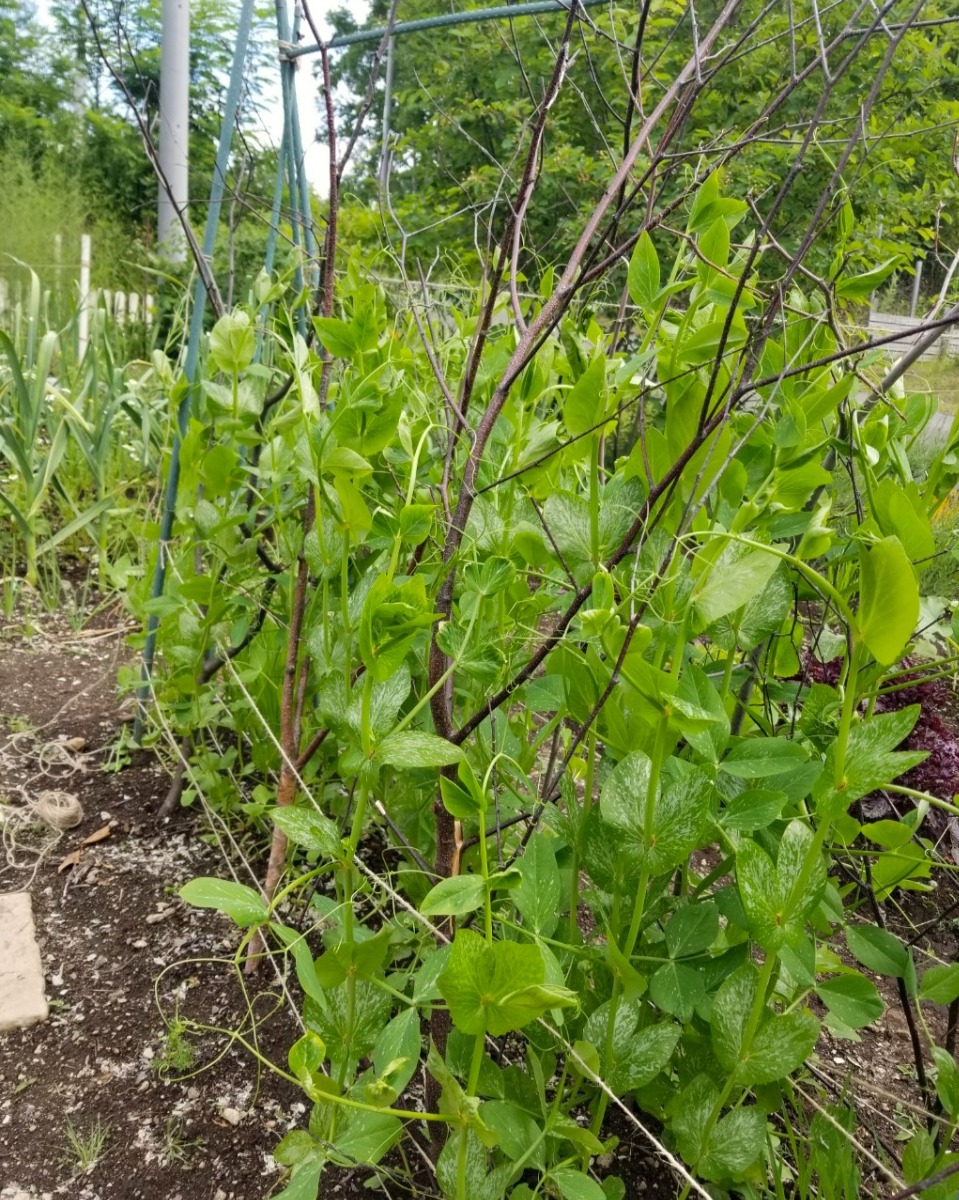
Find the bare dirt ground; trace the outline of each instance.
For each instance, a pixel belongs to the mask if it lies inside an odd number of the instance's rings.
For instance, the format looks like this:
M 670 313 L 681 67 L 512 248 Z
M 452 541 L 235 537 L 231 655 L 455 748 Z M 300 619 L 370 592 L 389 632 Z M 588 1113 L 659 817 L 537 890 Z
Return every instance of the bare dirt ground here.
M 221 874 L 223 861 L 188 817 L 159 828 L 153 818 L 168 779 L 151 755 L 139 754 L 122 771 L 108 772 L 121 722 L 114 681 L 123 639 L 107 628 L 76 634 L 51 622 L 33 639 L 0 638 L 0 799 L 10 802 L 52 786 L 75 794 L 86 814 L 78 828 L 63 832 L 55 846 L 30 826 L 8 827 L 0 889 L 31 891 L 52 1014 L 46 1023 L 0 1037 L 0 1198 L 73 1196 L 76 1200 L 260 1200 L 281 1181 L 271 1151 L 287 1129 L 304 1122 L 303 1096 L 215 1034 L 200 1044 L 170 1036 L 169 1023 L 180 1012 L 225 1028 L 241 1026 L 246 1014 L 228 964 L 235 947 L 233 929 L 219 914 L 192 910 L 175 896 L 176 887 L 198 874 Z M 264 1052 L 283 1060 L 289 1039 L 288 1017 L 282 1013 L 258 1026 Z M 278 1004 L 271 992 L 250 998 L 261 1018 Z

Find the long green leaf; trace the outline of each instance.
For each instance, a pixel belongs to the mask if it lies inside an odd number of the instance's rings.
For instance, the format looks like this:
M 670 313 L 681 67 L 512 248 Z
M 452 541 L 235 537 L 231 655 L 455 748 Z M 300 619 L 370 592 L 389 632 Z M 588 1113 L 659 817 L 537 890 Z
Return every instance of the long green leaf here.
M 37 552 L 38 556 L 51 551 L 64 541 L 87 526 L 98 517 L 105 513 L 113 507 L 114 501 L 112 497 L 104 497 L 67 525 L 60 529 L 42 544 L 38 548 Z

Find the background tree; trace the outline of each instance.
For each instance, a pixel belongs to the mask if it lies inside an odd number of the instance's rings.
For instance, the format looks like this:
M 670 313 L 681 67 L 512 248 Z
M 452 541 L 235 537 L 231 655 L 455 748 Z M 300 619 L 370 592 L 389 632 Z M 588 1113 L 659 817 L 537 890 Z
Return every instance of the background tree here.
M 53 0 L 48 25 L 22 0 L 0 0 L 0 157 L 6 182 L 0 252 L 37 266 L 47 284 L 73 285 L 81 230 L 95 233 L 94 283 L 99 286 L 155 291 L 155 280 L 142 271 L 151 264 L 158 187 L 128 102 L 132 97 L 152 134 L 156 136 L 161 25 L 161 0 L 118 7 L 99 0 Z M 241 189 L 234 231 L 233 277 L 247 284 L 261 266 L 255 247 L 272 190 L 276 155 L 264 133 L 262 106 L 267 80 L 266 64 L 272 49 L 270 24 L 264 19 L 244 74 L 245 89 L 229 191 Z M 190 196 L 203 205 L 213 172 L 223 95 L 231 62 L 236 8 L 200 0 L 192 6 Z M 52 277 L 54 235 L 59 235 L 65 266 L 55 282 Z M 25 272 L 6 258 L 2 268 L 9 279 Z
M 515 161 L 531 99 L 541 96 L 551 71 L 562 15 L 505 22 L 490 22 L 404 37 L 396 53 L 391 123 L 390 205 L 414 252 L 425 259 L 448 250 L 452 257 L 484 248 L 506 221 L 502 175 L 515 184 Z M 921 25 L 907 33 L 898 54 L 901 68 L 888 77 L 868 121 L 868 135 L 844 172 L 861 238 L 846 251 L 870 261 L 900 253 L 907 261 L 928 249 L 952 257 L 959 210 L 959 180 L 942 148 L 959 123 L 959 70 L 948 2 L 928 0 Z M 549 261 L 562 259 L 575 218 L 597 199 L 627 127 L 636 125 L 624 83 L 634 71 L 662 82 L 675 77 L 682 41 L 655 36 L 689 15 L 688 6 L 672 2 L 636 10 L 592 8 L 573 48 L 566 87 L 555 104 L 539 165 L 540 183 L 527 214 L 528 243 Z M 764 43 L 741 55 L 735 89 L 726 75 L 704 90 L 683 129 L 677 153 L 688 157 L 691 169 L 700 156 L 717 156 L 728 130 L 748 128 L 799 63 L 846 30 L 855 5 L 845 0 L 822 13 L 819 27 L 811 12 L 798 11 L 794 28 L 786 4 L 766 18 Z M 787 248 L 822 191 L 874 78 L 887 45 L 882 37 L 869 41 L 829 101 L 820 133 L 780 219 L 778 232 Z M 822 95 L 821 81 L 812 77 L 793 91 L 756 140 L 730 167 L 730 183 L 739 193 L 758 200 L 786 176 L 805 123 Z M 357 203 L 343 214 L 349 228 L 365 239 L 381 238 L 384 227 L 367 215 L 378 205 L 377 180 L 382 132 L 382 83 L 351 184 Z M 339 61 L 339 78 L 357 98 L 365 89 L 372 47 L 346 49 Z M 660 48 L 655 58 L 634 64 L 633 48 L 641 24 Z M 410 0 L 402 9 L 403 20 L 434 14 L 432 0 Z M 764 6 L 757 0 L 747 0 L 735 20 L 744 33 Z M 390 0 L 373 0 L 368 23 L 386 24 Z M 713 0 L 695 5 L 699 21 L 707 26 L 720 6 Z M 351 14 L 342 9 L 330 18 L 340 32 L 356 28 Z M 829 269 L 829 241 L 814 256 L 817 269 Z M 342 106 L 344 128 L 354 120 L 356 103 Z

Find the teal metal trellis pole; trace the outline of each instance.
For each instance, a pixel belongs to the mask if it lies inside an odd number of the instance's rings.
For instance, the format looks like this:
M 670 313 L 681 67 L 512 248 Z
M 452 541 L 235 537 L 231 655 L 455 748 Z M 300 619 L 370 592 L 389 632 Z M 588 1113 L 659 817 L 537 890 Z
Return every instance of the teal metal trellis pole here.
M 291 220 L 292 243 L 297 249 L 302 245 L 306 252 L 310 252 L 302 210 L 303 190 L 300 186 L 300 173 L 302 149 L 298 134 L 299 126 L 295 87 L 295 63 L 285 59 L 281 61 L 280 72 L 283 119 L 282 143 L 286 167 Z M 290 28 L 286 0 L 275 0 L 277 35 L 281 45 L 290 38 Z M 302 337 L 306 335 L 306 317 L 301 305 L 297 310 L 297 327 Z M 294 270 L 294 282 L 298 294 L 302 290 L 303 278 L 301 263 L 297 261 Z
M 288 63 L 291 73 L 289 124 L 299 197 L 300 220 L 303 232 L 303 243 L 311 266 L 310 271 L 311 287 L 315 293 L 319 283 L 319 268 L 316 242 L 313 229 L 311 208 L 305 158 L 294 77 L 295 63 Z M 293 41 L 298 40 L 299 36 L 301 17 L 297 10 L 293 28 Z
M 470 23 L 562 12 L 568 12 L 571 6 L 569 0 L 532 0 L 528 3 L 509 4 L 490 8 L 442 14 L 438 16 L 396 23 L 392 28 L 380 27 L 334 36 L 326 45 L 326 49 L 333 50 L 368 42 L 379 42 L 388 32 L 395 36 Z M 284 56 L 291 59 L 318 52 L 321 48 L 316 42 L 302 46 L 288 44 L 281 46 Z M 577 0 L 577 8 L 608 6 L 610 0 Z
M 179 404 L 165 491 L 158 546 L 158 556 L 153 578 L 152 599 L 162 596 L 166 572 L 166 547 L 171 537 L 179 484 L 181 443 L 187 428 L 189 413 L 193 401 L 207 296 L 202 277 L 196 281 L 184 370 L 188 387 Z M 242 88 L 245 63 L 255 7 L 254 0 L 243 0 L 237 30 L 235 50 L 225 102 L 202 247 L 203 257 L 212 264 L 216 234 L 224 192 L 234 129 Z M 142 666 L 138 708 L 134 729 L 134 740 L 139 742 L 142 736 L 145 705 L 149 696 L 156 647 L 159 618 L 152 612 L 148 619 Z

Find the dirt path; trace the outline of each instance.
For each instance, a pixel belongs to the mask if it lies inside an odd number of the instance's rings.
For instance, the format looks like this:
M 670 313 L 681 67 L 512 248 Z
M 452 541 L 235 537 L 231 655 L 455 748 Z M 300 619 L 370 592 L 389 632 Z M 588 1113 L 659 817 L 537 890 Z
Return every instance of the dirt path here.
M 0 1036 L 0 1199 L 68 1196 L 81 1200 L 254 1200 L 268 1195 L 281 1179 L 271 1151 L 286 1130 L 303 1122 L 302 1096 L 268 1073 L 260 1076 L 247 1053 L 231 1050 L 225 1038 L 210 1036 L 200 1044 L 170 1035 L 156 997 L 168 1022 L 179 1012 L 225 1027 L 239 1026 L 245 1018 L 225 959 L 235 946 L 232 927 L 217 914 L 189 909 L 173 893 L 195 874 L 222 874 L 223 860 L 186 819 L 169 829 L 157 828 L 151 816 L 165 789 L 166 776 L 145 754 L 118 773 L 104 772 L 120 723 L 114 683 L 122 639 L 101 633 L 83 637 L 55 627 L 29 644 L 0 636 L 0 800 L 17 803 L 49 786 L 76 794 L 85 820 L 37 859 L 42 843 L 34 829 L 6 825 L 1 891 L 31 891 L 51 1010 L 47 1023 Z M 276 1000 L 263 997 L 255 1002 L 264 1050 L 283 1061 L 290 1033 L 287 1015 L 266 1019 Z

